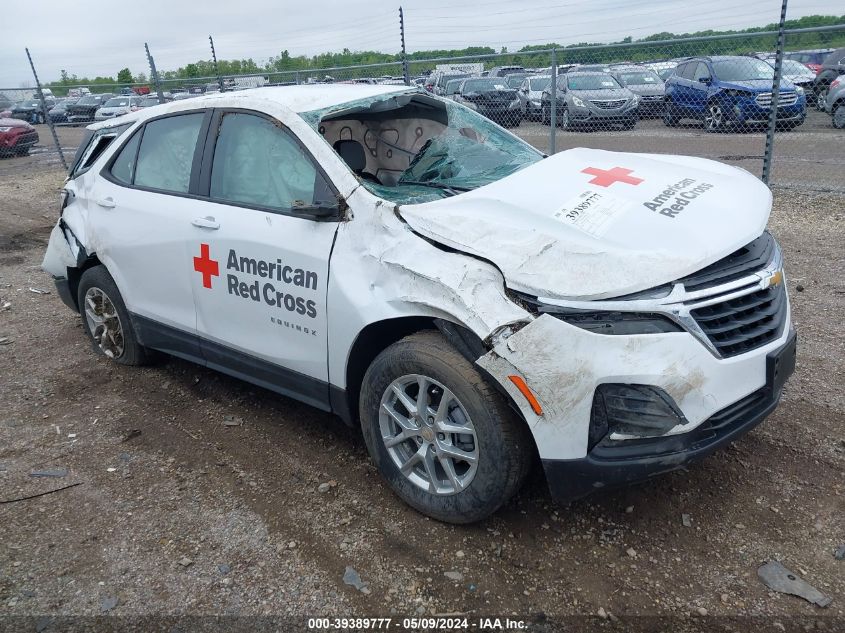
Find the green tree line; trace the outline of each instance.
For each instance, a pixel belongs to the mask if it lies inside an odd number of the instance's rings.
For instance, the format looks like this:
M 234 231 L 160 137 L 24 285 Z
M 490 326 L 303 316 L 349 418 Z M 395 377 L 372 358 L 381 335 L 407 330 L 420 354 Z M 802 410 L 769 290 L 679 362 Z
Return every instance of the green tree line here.
M 497 65 L 521 65 L 529 67 L 543 67 L 551 65 L 551 54 L 542 51 L 557 48 L 557 63 L 603 63 L 615 61 L 639 61 L 708 54 L 745 54 L 760 51 L 773 51 L 776 47 L 776 36 L 757 36 L 753 34 L 777 29 L 777 24 L 730 31 L 709 30 L 678 34 L 670 32 L 661 32 L 635 40 L 629 36 L 609 45 L 586 42 L 562 46 L 555 42 L 523 47 L 511 53 L 505 47 L 498 51 L 487 46 L 474 46 L 461 49 L 452 49 L 417 51 L 407 56 L 412 75 L 433 69 L 434 63 L 417 61 L 455 57 L 469 57 L 497 54 L 495 59 L 484 61 L 487 68 Z M 366 76 L 401 75 L 401 55 L 373 51 L 353 51 L 345 47 L 341 52 L 328 52 L 310 56 L 291 56 L 286 49 L 262 62 L 251 59 L 218 60 L 219 72 L 221 76 L 250 75 L 274 75 L 272 81 L 300 81 L 310 76 L 322 78 L 324 69 L 385 63 L 383 68 L 357 69 L 335 73 L 339 79 Z M 62 71 L 60 80 L 46 84 L 58 95 L 65 94 L 69 87 L 84 85 L 95 91 L 98 86 L 146 84 L 149 80 L 145 73 L 134 74 L 125 67 L 114 77 L 81 77 Z M 787 36 L 786 50 L 845 47 L 845 31 L 831 33 L 804 33 Z M 215 77 L 217 73 L 212 60 L 199 60 L 176 69 L 160 71 L 160 77 L 168 83 L 205 77 Z M 814 15 L 786 21 L 787 30 L 845 24 L 845 16 L 830 16 Z M 684 42 L 688 39 L 714 35 L 736 35 L 725 39 L 700 42 Z

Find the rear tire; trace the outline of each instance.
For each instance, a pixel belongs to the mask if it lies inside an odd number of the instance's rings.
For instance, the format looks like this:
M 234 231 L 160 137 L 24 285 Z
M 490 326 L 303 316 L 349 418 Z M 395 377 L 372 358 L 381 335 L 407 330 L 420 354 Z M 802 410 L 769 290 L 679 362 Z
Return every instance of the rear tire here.
M 680 120 L 675 108 L 671 101 L 667 101 L 665 104 L 664 110 L 662 118 L 665 125 L 669 127 L 676 127 Z
M 503 396 L 487 382 L 477 369 L 438 332 L 424 331 L 407 337 L 385 349 L 372 363 L 364 376 L 359 411 L 364 437 L 370 456 L 389 485 L 400 498 L 420 512 L 441 521 L 460 524 L 478 521 L 492 514 L 515 494 L 523 482 L 532 463 L 533 443 L 526 424 L 516 416 Z M 424 407 L 420 405 L 419 394 L 424 393 Z
M 147 364 L 151 361 L 151 353 L 139 343 L 130 317 L 115 282 L 104 266 L 100 265 L 86 270 L 80 279 L 77 296 L 84 331 L 89 336 L 96 351 L 120 364 L 136 366 Z

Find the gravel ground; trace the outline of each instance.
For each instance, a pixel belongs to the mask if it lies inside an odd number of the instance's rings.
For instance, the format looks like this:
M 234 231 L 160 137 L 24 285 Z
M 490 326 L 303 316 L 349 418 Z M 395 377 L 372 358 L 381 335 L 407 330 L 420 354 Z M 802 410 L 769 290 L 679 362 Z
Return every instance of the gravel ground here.
M 564 507 L 551 502 L 539 471 L 509 505 L 481 524 L 461 527 L 440 524 L 415 513 L 392 495 L 369 462 L 361 437 L 328 414 L 176 359 L 143 369 L 119 367 L 92 353 L 76 317 L 59 300 L 39 265 L 55 215 L 62 174 L 45 156 L 28 158 L 0 160 L 0 459 L 0 627 L 32 630 L 31 622 L 10 616 L 271 615 L 290 618 L 281 630 L 304 630 L 306 616 L 408 616 L 452 613 L 527 617 L 535 630 L 557 630 L 562 617 L 591 616 L 578 626 L 614 625 L 615 617 L 659 616 L 674 632 L 732 622 L 743 631 L 751 621 L 774 632 L 813 622 L 824 630 L 845 630 L 845 563 L 832 555 L 845 541 L 845 340 L 840 331 L 845 300 L 845 197 L 778 190 L 770 227 L 784 247 L 794 320 L 799 333 L 798 367 L 775 414 L 746 437 L 698 465 L 638 487 L 602 495 Z M 778 560 L 834 600 L 826 609 L 768 590 L 757 577 L 756 569 L 766 560 Z M 359 591 L 341 580 L 347 567 L 353 567 L 366 585 Z M 65 490 L 23 501 L 7 501 L 72 485 Z M 55 477 L 32 477 L 40 470 L 55 470 Z

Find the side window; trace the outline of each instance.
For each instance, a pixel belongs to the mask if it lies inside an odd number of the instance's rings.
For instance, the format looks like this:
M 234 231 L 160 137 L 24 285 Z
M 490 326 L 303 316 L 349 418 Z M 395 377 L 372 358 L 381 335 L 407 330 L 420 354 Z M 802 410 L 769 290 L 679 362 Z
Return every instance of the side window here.
M 680 75 L 685 79 L 692 80 L 697 66 L 697 62 L 687 62 L 684 66 L 682 71 L 680 71 Z
M 205 113 L 193 113 L 168 117 L 152 121 L 145 126 L 135 169 L 134 185 L 178 193 L 188 193 L 193 160 L 199 133 Z
M 326 187 L 311 158 L 298 144 L 289 132 L 265 117 L 243 113 L 229 113 L 224 116 L 218 133 L 212 166 L 210 189 L 210 197 L 217 200 L 257 206 L 282 211 L 290 210 L 296 206 L 311 205 L 319 198 L 326 200 Z
M 694 81 L 698 81 L 702 79 L 710 79 L 711 75 L 709 70 L 706 64 L 702 62 L 698 62 L 693 78 Z
M 134 174 L 139 142 L 142 134 L 142 130 L 138 130 L 120 151 L 112 165 L 111 170 L 111 174 L 115 179 L 124 184 L 131 184 Z

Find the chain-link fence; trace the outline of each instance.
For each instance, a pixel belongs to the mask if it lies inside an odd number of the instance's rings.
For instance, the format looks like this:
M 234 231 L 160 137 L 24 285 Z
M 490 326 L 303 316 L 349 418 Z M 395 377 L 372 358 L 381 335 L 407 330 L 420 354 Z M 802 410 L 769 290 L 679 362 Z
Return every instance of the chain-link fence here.
M 0 89 L 0 112 L 6 107 L 13 117 L 60 126 L 80 126 L 166 101 L 188 99 L 206 93 L 283 85 L 327 83 L 407 84 L 460 103 L 488 117 L 549 154 L 579 146 L 629 152 L 694 155 L 739 165 L 774 185 L 845 192 L 845 131 L 845 92 L 841 104 L 827 95 L 845 70 L 845 28 L 844 24 L 824 27 L 672 39 L 651 39 L 600 46 L 524 49 L 519 52 L 433 59 L 408 58 L 379 64 L 284 69 L 285 60 L 271 59 L 265 68 L 249 72 L 222 74 L 215 60 L 195 65 L 189 77 L 174 71 L 159 72 L 148 49 L 144 52 L 150 70 L 149 81 L 80 85 L 70 80 L 45 83 L 43 103 L 36 89 Z

